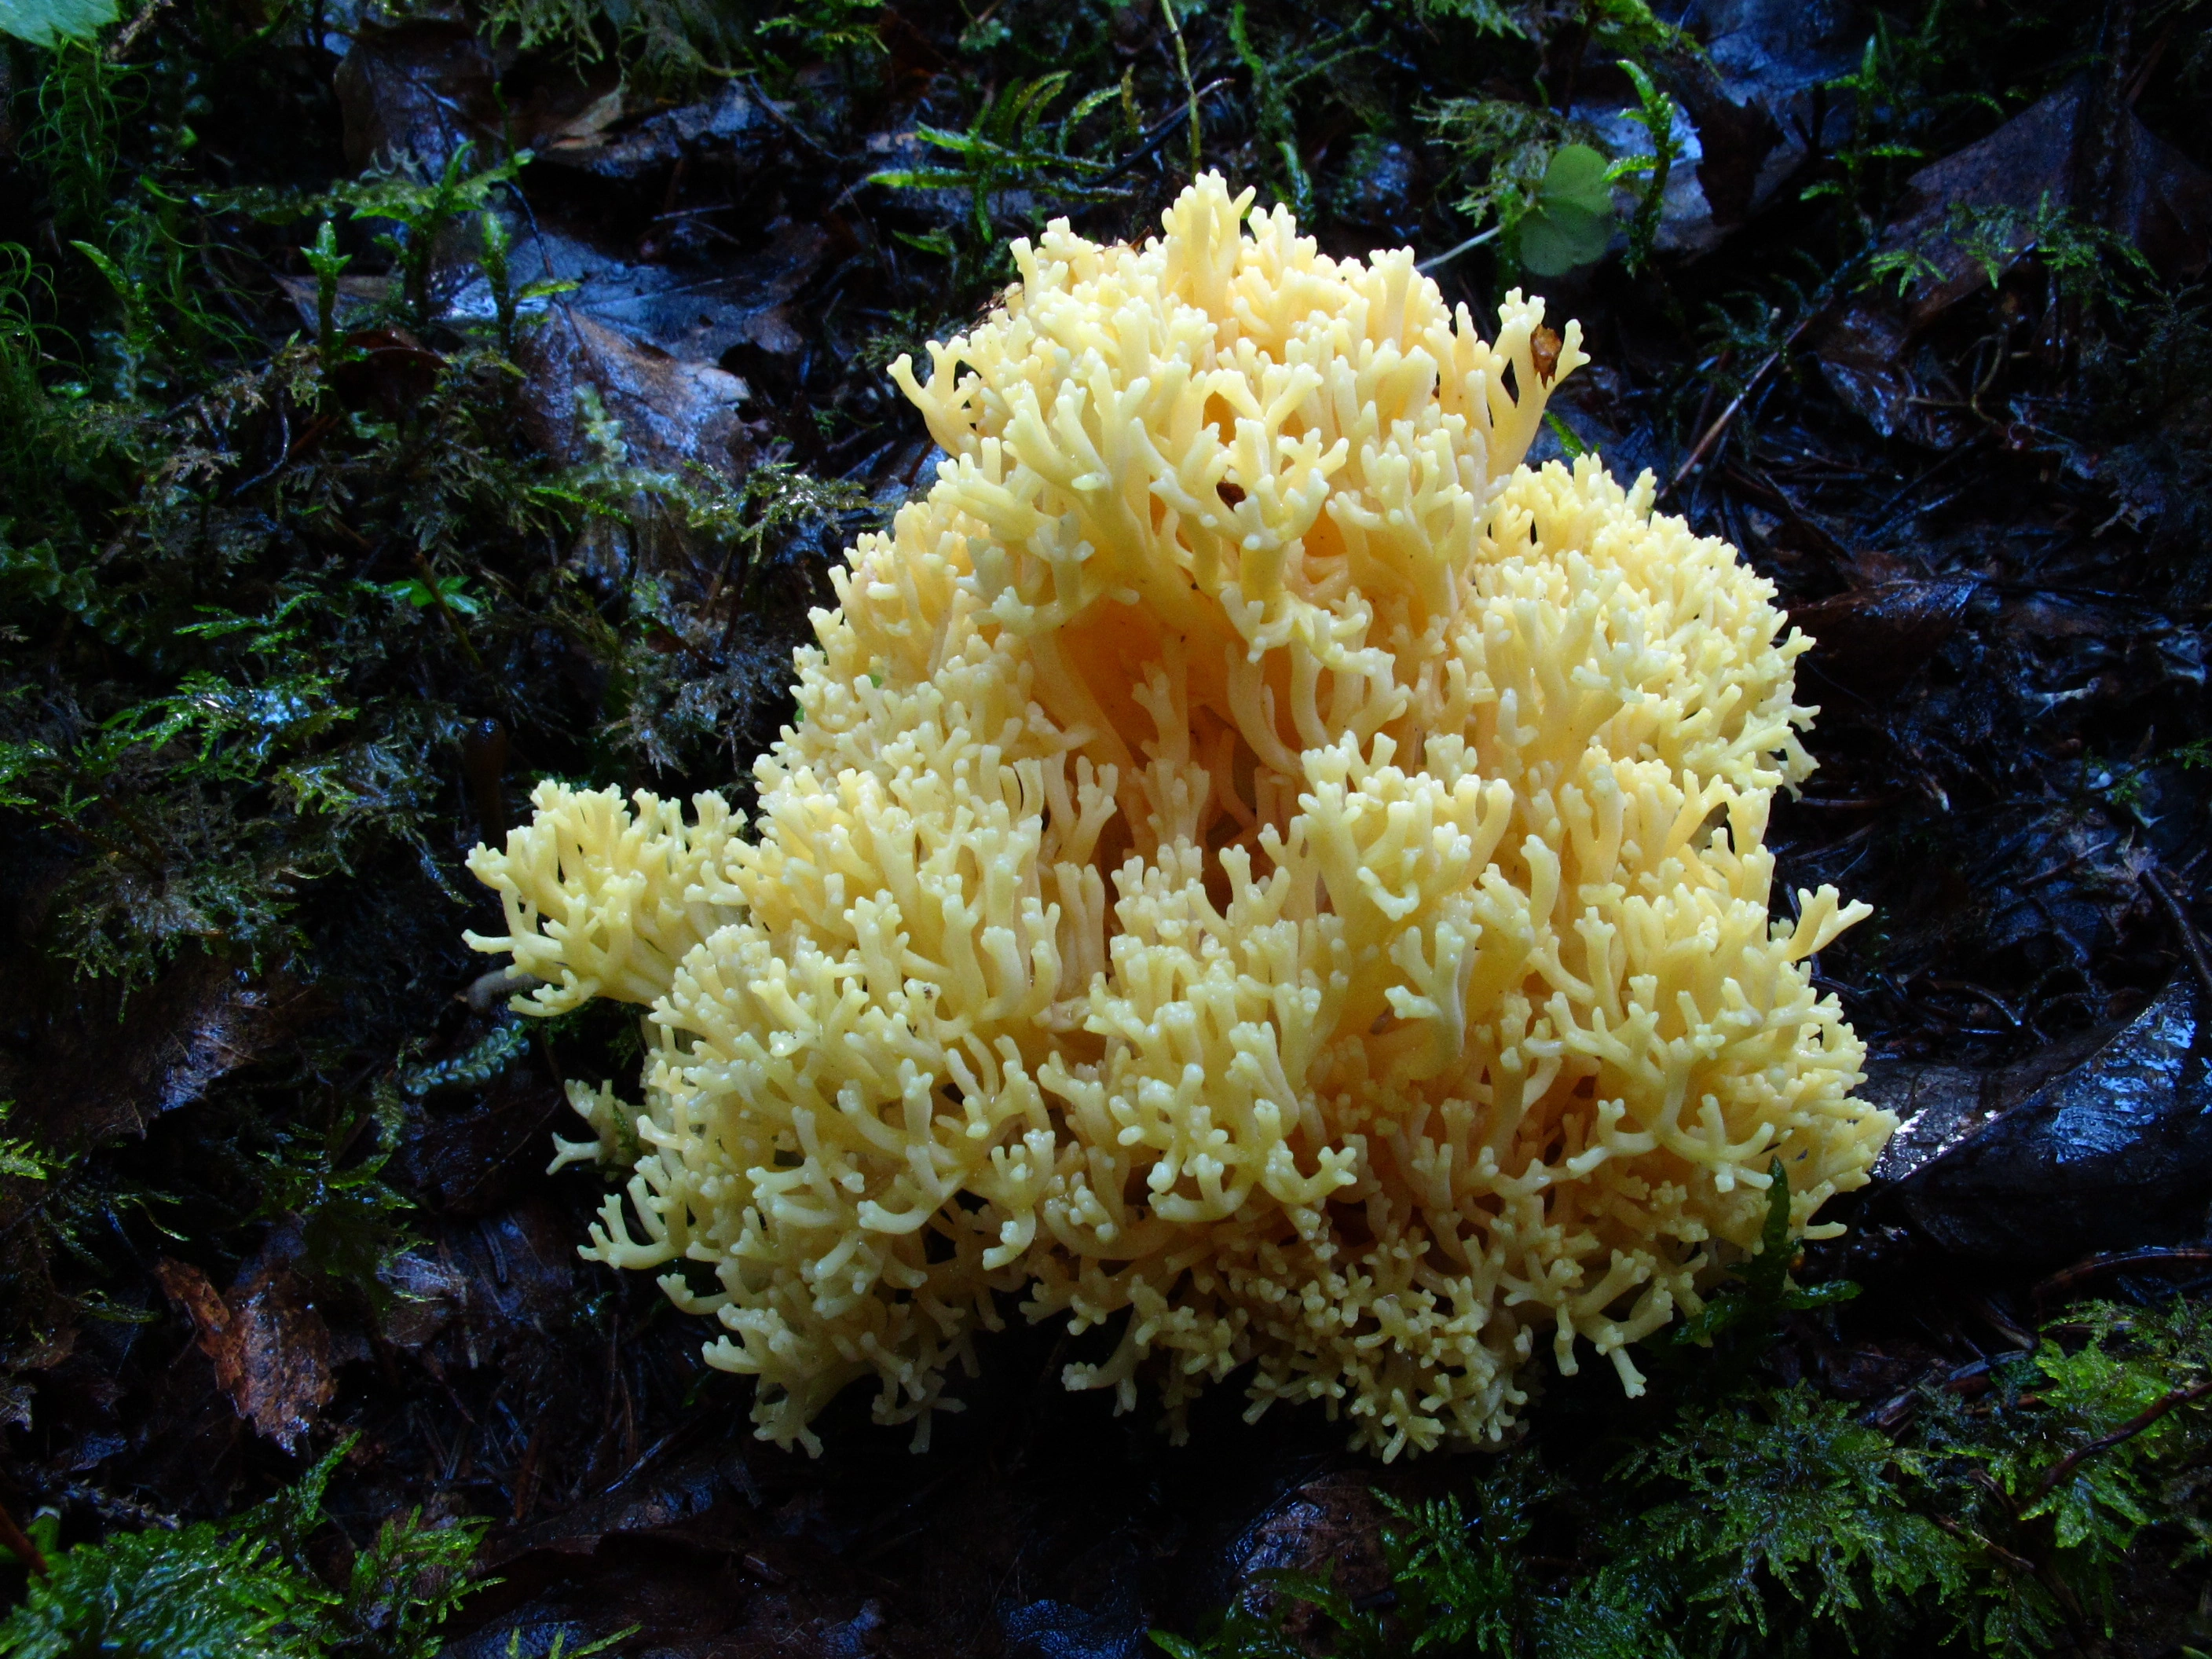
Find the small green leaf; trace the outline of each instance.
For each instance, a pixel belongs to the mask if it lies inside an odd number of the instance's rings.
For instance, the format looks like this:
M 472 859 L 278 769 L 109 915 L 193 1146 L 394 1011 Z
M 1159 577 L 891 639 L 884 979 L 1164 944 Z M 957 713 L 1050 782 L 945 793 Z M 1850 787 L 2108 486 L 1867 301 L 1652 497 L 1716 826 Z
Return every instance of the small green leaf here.
M 41 48 L 52 49 L 64 39 L 85 39 L 117 21 L 120 10 L 114 0 L 0 0 L 0 32 Z
M 30 1180 L 44 1182 L 49 1178 L 50 1169 L 41 1154 L 27 1141 L 14 1137 L 0 1140 L 0 1174 Z
M 1594 214 L 1609 211 L 1612 198 L 1607 183 L 1607 163 L 1605 157 L 1589 145 L 1568 144 L 1561 147 L 1553 155 L 1544 176 L 1540 201 L 1547 207 L 1556 204 L 1577 207 Z
M 1567 205 L 1547 205 L 1540 208 L 1522 223 L 1519 249 L 1522 264 L 1534 275 L 1547 276 L 1560 275 L 1601 258 L 1610 240 L 1613 226 L 1609 216 L 1596 216 Z
M 335 223 L 326 217 L 319 227 L 314 242 L 300 250 L 309 266 L 320 278 L 334 283 L 351 260 L 351 257 L 339 252 Z
M 1614 230 L 1607 158 L 1588 145 L 1567 144 L 1553 153 L 1534 207 L 1518 227 L 1518 252 L 1522 264 L 1534 276 L 1556 276 L 1603 258 Z
M 968 175 L 957 170 L 938 167 L 886 170 L 868 175 L 863 183 L 901 189 L 929 189 L 957 187 L 968 183 Z
M 128 302 L 132 296 L 132 286 L 128 277 L 113 259 L 98 247 L 81 240 L 73 240 L 71 245 L 95 265 L 119 297 Z M 0 0 L 0 4 L 8 3 L 8 0 Z
M 483 610 L 483 600 L 465 592 L 465 578 L 457 575 L 440 578 L 434 591 L 417 576 L 384 584 L 362 584 L 366 588 L 396 601 L 404 601 L 416 610 L 426 609 L 441 601 L 445 608 L 461 615 L 477 615 Z

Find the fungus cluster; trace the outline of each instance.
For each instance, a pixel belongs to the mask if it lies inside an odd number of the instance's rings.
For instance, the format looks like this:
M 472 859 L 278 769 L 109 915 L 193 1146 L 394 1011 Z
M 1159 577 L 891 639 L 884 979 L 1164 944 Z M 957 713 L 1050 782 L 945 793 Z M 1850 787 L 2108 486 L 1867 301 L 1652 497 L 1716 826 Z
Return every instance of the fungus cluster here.
M 1516 293 L 1488 343 L 1401 251 L 1338 262 L 1210 175 L 1185 191 L 1144 247 L 1093 246 L 1060 223 L 1013 250 L 1022 278 L 983 324 L 892 371 L 947 456 L 928 495 L 853 548 L 798 665 L 799 720 L 758 763 L 756 823 L 707 793 L 690 805 L 542 784 L 534 821 L 471 862 L 504 901 L 507 935 L 471 940 L 546 983 L 517 1006 L 546 1015 L 604 996 L 647 1008 L 643 1108 L 572 1085 L 595 1139 L 562 1150 L 634 1164 L 585 1254 L 621 1267 L 656 1268 L 678 1305 L 720 1322 L 709 1362 L 754 1377 L 759 1434 L 816 1449 L 809 1422 L 848 1382 L 872 1379 L 877 1418 L 927 1428 L 953 1364 L 1009 1310 L 1105 1332 L 1069 1387 L 1157 1391 L 1173 1422 L 1200 1389 L 1249 1365 L 1251 1404 L 1319 1400 L 1380 1454 L 1496 1439 L 1516 1419 L 1540 1346 L 1569 1372 L 1585 1343 L 1638 1386 L 1628 1346 L 1696 1307 L 1729 1255 L 1755 1247 L 1778 1159 L 1800 1233 L 1830 1195 L 1862 1184 L 1893 1121 L 1851 1097 L 1863 1048 L 1810 981 L 1808 959 L 1864 911 L 1824 887 L 1771 921 L 1768 801 L 1808 771 L 1791 665 L 1806 647 L 1730 547 L 1653 514 L 1649 477 L 1625 490 L 1594 459 L 1522 467 L 1550 389 L 1585 357 Z

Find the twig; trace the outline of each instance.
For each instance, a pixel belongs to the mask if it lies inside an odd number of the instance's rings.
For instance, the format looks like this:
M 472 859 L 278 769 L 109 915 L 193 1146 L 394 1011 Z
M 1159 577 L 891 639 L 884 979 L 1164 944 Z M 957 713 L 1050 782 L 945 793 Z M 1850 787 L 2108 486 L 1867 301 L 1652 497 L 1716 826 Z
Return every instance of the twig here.
M 2177 930 L 2182 946 L 2209 1006 L 2212 1006 L 2212 961 L 2208 959 L 2203 943 L 2178 897 L 2166 885 L 2155 868 L 2146 868 L 2140 878 L 2160 902 Z
M 2032 1577 L 2039 1577 L 2035 1565 L 1946 1516 L 1938 1513 L 1930 1516 L 1940 1528 L 1954 1536 L 1984 1549 L 2015 1572 Z
M 106 54 L 109 63 L 119 63 L 159 14 L 168 8 L 173 0 L 149 0 L 118 35 L 109 47 Z
M 234 501 L 246 492 L 276 475 L 292 457 L 293 445 L 286 399 L 280 395 L 276 402 L 276 410 L 280 424 L 280 437 L 276 459 L 263 471 L 232 488 L 228 497 Z
M 1779 508 L 1785 521 L 1815 544 L 1816 550 L 1838 559 L 1849 561 L 1850 551 L 1830 532 L 1810 519 L 1778 481 L 1765 471 L 1751 468 L 1747 461 L 1741 468 L 1732 463 L 1724 470 L 1726 474 L 1753 494 L 1764 495 Z
M 2022 879 L 2016 884 L 2022 890 L 2031 888 L 2069 871 L 2088 860 L 2100 856 L 2118 843 L 2119 837 L 2116 836 L 2112 839 L 2076 853 Z
M 38 1546 L 18 1524 L 5 1505 L 0 1505 L 0 1542 L 37 1577 L 47 1577 L 52 1575 L 49 1564 Z
M 2123 100 L 2130 109 L 2136 104 L 2175 33 L 2178 18 L 2170 18 L 2140 64 L 2130 76 L 2123 90 Z
M 1983 433 L 1951 449 L 1870 511 L 1869 517 L 1878 518 L 1897 507 L 1916 492 L 1932 477 L 1955 459 L 1978 447 L 1988 434 Z
M 744 79 L 765 113 L 777 125 L 819 156 L 834 163 L 843 164 L 853 159 L 839 155 L 828 149 L 769 99 L 754 76 L 747 75 Z
M 1994 1007 L 2015 1030 L 2021 1029 L 2022 1021 L 2006 1003 L 1995 994 L 1980 986 L 1964 981 L 1944 979 L 1929 979 L 1923 981 L 1932 989 L 1958 991 L 1973 996 Z M 2008 1329 L 2007 1335 L 2014 1334 Z
M 1465 240 L 1443 252 L 1416 265 L 1416 270 L 1425 273 L 1440 267 L 1462 254 L 1489 241 L 1499 234 L 1504 228 L 1502 223 Z
M 2212 1264 L 2212 1249 L 2196 1247 L 2154 1247 L 2130 1251 L 2096 1255 L 2049 1277 L 2034 1286 L 2029 1296 L 2038 1310 L 2058 1297 L 2072 1297 L 2077 1285 L 2093 1276 L 2106 1273 L 2168 1264 L 2182 1267 L 2202 1267 Z
M 1697 469 L 1755 390 L 1815 319 L 1823 313 L 1825 307 L 1808 312 L 1754 372 L 1753 376 L 1709 428 L 1676 474 L 1659 493 L 1660 500 L 1669 495 Z
M 680 1424 L 663 1436 L 634 1460 L 624 1471 L 602 1490 L 600 1496 L 611 1495 L 631 1481 L 663 1453 L 690 1425 Z M 625 1411 L 629 1410 L 625 1390 Z
M 1147 132 L 1142 143 L 1134 150 L 1087 181 L 1085 188 L 1096 189 L 1129 171 L 1156 152 L 1184 118 L 1182 111 L 1170 113 Z M 1188 99 L 1192 108 L 1215 91 L 1231 83 L 1231 76 L 1222 76 L 1197 89 Z
M 2043 1498 L 2065 1480 L 2088 1456 L 2114 1448 L 2146 1430 L 2177 1407 L 2212 1394 L 2212 1378 L 2189 1388 L 2172 1390 L 2113 1433 L 2073 1449 L 2051 1468 L 2038 1483 L 2030 1498 L 2031 1503 Z

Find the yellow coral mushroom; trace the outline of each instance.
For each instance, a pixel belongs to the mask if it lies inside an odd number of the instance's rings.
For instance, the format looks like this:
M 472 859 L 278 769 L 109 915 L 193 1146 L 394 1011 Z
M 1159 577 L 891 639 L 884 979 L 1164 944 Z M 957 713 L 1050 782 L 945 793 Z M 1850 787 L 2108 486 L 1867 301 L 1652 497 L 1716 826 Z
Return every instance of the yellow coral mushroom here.
M 715 795 L 674 805 L 542 785 L 535 822 L 471 865 L 504 898 L 507 934 L 471 940 L 545 981 L 530 1012 L 601 995 L 649 1006 L 644 1109 L 574 1089 L 598 1143 L 563 1143 L 563 1158 L 613 1151 L 632 1122 L 639 1156 L 585 1254 L 622 1267 L 710 1267 L 720 1289 L 667 1272 L 667 1294 L 724 1328 L 707 1359 L 756 1378 L 760 1434 L 816 1447 L 809 1421 L 850 1381 L 876 1379 L 878 1419 L 927 1425 L 1012 1292 L 1028 1317 L 1112 1328 L 1109 1358 L 1066 1370 L 1071 1388 L 1157 1389 L 1173 1421 L 1200 1389 L 1249 1364 L 1252 1406 L 1316 1399 L 1381 1454 L 1495 1439 L 1515 1420 L 1540 1342 L 1571 1372 L 1585 1342 L 1638 1386 L 1627 1346 L 1698 1304 L 1727 1251 L 1755 1246 L 1778 1158 L 1800 1232 L 1830 1195 L 1861 1185 L 1893 1120 L 1851 1097 L 1863 1051 L 1806 961 L 1864 911 L 1824 888 L 1771 923 L 1768 799 L 1808 771 L 1791 665 L 1806 647 L 1730 547 L 1654 514 L 1649 477 L 1625 491 L 1595 461 L 1522 467 L 1552 384 L 1583 361 L 1577 330 L 1541 334 L 1542 304 L 1510 295 L 1492 343 L 1398 252 L 1338 262 L 1210 175 L 1185 191 L 1144 247 L 1093 246 L 1060 223 L 1013 250 L 1022 278 L 984 324 L 892 372 L 948 456 L 929 495 L 854 548 L 797 668 L 803 717 L 756 766 L 760 809 L 751 836 Z

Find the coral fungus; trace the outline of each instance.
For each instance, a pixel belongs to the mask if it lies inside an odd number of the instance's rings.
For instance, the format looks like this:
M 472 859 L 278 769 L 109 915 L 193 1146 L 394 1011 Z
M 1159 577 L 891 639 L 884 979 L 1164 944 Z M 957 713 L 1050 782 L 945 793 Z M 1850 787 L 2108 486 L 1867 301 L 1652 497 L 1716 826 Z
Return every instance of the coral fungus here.
M 1144 247 L 1093 246 L 1060 224 L 1013 249 L 1022 277 L 986 322 L 893 373 L 949 457 L 927 497 L 854 548 L 798 664 L 801 718 L 759 762 L 752 831 L 712 794 L 692 806 L 541 786 L 536 822 L 471 865 L 504 899 L 507 936 L 471 939 L 548 982 L 520 1007 L 547 1014 L 596 994 L 649 1006 L 644 1109 L 575 1087 L 603 1151 L 636 1157 L 586 1253 L 622 1267 L 665 1267 L 668 1295 L 722 1325 L 708 1360 L 756 1377 L 759 1433 L 788 1444 L 848 1382 L 876 1378 L 878 1418 L 927 1426 L 951 1364 L 1008 1308 L 1109 1331 L 1068 1386 L 1158 1390 L 1172 1419 L 1200 1389 L 1249 1364 L 1252 1405 L 1318 1399 L 1380 1453 L 1496 1438 L 1516 1417 L 1539 1343 L 1570 1371 L 1584 1341 L 1638 1386 L 1628 1346 L 1698 1303 L 1728 1254 L 1755 1246 L 1778 1158 L 1799 1231 L 1831 1194 L 1861 1184 L 1892 1121 L 1852 1098 L 1863 1046 L 1811 986 L 1807 960 L 1860 914 L 1825 887 L 1770 921 L 1769 799 L 1808 772 L 1791 665 L 1806 647 L 1732 549 L 1653 514 L 1649 477 L 1624 490 L 1595 462 L 1521 466 L 1550 388 L 1585 358 L 1516 293 L 1489 343 L 1401 252 L 1337 262 L 1209 176 L 1186 190 Z M 720 1287 L 704 1294 L 674 1263 L 710 1267 Z

